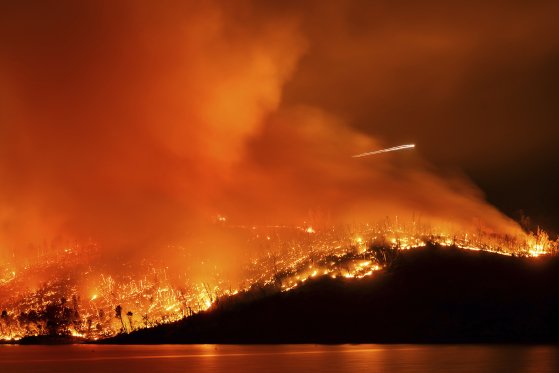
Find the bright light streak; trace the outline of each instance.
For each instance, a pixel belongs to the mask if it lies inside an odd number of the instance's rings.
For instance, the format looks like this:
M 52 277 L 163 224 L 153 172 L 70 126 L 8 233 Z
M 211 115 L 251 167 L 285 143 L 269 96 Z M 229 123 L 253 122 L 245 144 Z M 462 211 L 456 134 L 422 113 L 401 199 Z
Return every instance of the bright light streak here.
M 354 158 L 369 156 L 388 152 L 403 150 L 408 149 L 415 148 L 415 144 L 405 144 L 407 145 L 402 145 L 394 147 L 379 150 L 375 151 L 367 152 L 352 156 Z

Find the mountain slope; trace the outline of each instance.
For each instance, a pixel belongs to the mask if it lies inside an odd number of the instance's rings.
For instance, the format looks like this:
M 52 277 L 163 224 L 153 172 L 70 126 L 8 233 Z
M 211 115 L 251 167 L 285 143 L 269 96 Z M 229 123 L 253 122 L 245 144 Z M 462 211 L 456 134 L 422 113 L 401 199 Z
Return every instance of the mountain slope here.
M 472 252 L 454 248 L 431 246 L 401 253 L 391 269 L 375 273 L 372 277 L 358 280 L 321 278 L 284 293 L 263 291 L 223 300 L 211 310 L 174 323 L 115 337 L 101 343 L 381 343 L 466 343 L 470 342 L 507 343 L 538 343 L 559 342 L 559 258 L 517 258 L 482 252 Z

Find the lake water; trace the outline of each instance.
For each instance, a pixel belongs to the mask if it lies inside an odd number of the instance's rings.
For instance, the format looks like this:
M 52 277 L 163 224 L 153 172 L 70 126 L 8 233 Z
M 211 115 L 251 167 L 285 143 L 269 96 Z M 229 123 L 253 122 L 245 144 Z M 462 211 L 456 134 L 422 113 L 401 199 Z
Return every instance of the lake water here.
M 119 371 L 128 373 L 141 372 L 219 372 L 230 373 L 243 372 L 247 373 L 300 372 L 514 372 L 559 372 L 559 346 L 532 346 L 420 345 L 190 345 L 119 346 L 91 345 L 35 346 L 0 345 L 0 372 L 110 372 Z

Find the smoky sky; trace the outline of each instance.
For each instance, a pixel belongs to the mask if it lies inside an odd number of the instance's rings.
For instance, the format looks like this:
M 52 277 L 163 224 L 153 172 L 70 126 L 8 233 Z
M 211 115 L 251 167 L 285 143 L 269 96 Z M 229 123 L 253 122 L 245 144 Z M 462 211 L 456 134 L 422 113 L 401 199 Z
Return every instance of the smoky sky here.
M 516 224 L 485 201 L 484 190 L 508 213 L 523 209 L 549 218 L 553 211 L 525 195 L 545 195 L 556 186 L 550 177 L 556 164 L 558 76 L 557 5 L 552 2 L 475 2 L 471 3 L 335 1 L 331 2 L 169 1 L 3 1 L 0 15 L 0 238 L 3 248 L 21 248 L 56 237 L 93 238 L 109 247 L 136 248 L 186 241 L 219 213 L 240 224 L 299 223 L 318 210 L 340 222 L 380 218 L 384 216 L 418 214 L 437 221 L 467 226 L 481 224 L 494 231 L 518 232 Z M 405 143 L 416 143 L 416 150 L 355 161 L 352 154 Z
M 352 1 L 315 7 L 305 29 L 315 42 L 302 60 L 294 78 L 286 87 L 285 102 L 303 101 L 322 106 L 351 120 L 352 126 L 394 144 L 401 142 L 416 142 L 420 153 L 439 167 L 466 171 L 498 206 L 517 218 L 519 209 L 534 217 L 534 221 L 557 231 L 557 178 L 554 174 L 558 164 L 556 143 L 559 133 L 559 112 L 557 105 L 559 94 L 559 28 L 555 20 L 558 4 L 549 1 L 523 2 L 401 2 L 397 5 L 389 2 Z

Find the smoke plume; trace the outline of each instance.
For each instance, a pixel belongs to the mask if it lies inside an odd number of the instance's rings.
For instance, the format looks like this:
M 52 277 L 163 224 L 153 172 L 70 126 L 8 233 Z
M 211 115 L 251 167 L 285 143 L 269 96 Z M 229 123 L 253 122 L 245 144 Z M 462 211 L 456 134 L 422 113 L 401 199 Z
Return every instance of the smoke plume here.
M 512 234 L 521 232 L 516 224 L 484 201 L 483 193 L 457 170 L 439 169 L 422 156 L 432 146 L 416 142 L 416 150 L 355 160 L 354 154 L 415 141 L 407 134 L 374 130 L 385 125 L 373 114 L 368 128 L 363 130 L 364 108 L 354 109 L 368 91 L 371 106 L 386 115 L 383 99 L 405 110 L 409 97 L 397 97 L 398 86 L 377 75 L 374 80 L 362 75 L 363 67 L 376 51 L 391 51 L 390 58 L 422 55 L 417 49 L 403 53 L 393 50 L 405 33 L 379 38 L 386 28 L 369 25 L 350 45 L 343 42 L 359 31 L 347 23 L 347 8 L 339 3 L 322 9 L 315 3 L 266 5 L 249 2 L 58 1 L 34 3 L 29 8 L 16 2 L 4 3 L 0 18 L 0 248 L 4 256 L 24 257 L 35 253 L 30 248 L 62 240 L 96 240 L 104 250 L 133 255 L 155 251 L 161 256 L 166 245 L 183 245 L 188 250 L 231 262 L 244 247 L 226 236 L 215 237 L 214 219 L 220 214 L 233 224 L 301 224 L 318 210 L 333 223 L 371 222 L 387 216 L 418 217 L 438 223 Z M 357 64 L 338 65 L 340 76 L 352 85 L 323 88 L 335 72 L 331 67 L 322 71 L 316 60 L 316 51 L 337 53 L 341 63 L 366 58 Z M 448 39 L 433 36 L 445 27 L 438 24 L 430 38 L 424 35 L 414 46 L 440 54 L 447 49 L 453 59 L 457 52 Z M 456 75 L 447 70 L 447 84 L 438 86 L 434 101 L 452 94 Z M 465 48 L 469 45 L 467 35 L 455 34 Z M 331 28 L 322 35 L 318 30 L 326 24 Z M 330 39 L 334 31 L 340 31 L 338 39 Z M 204 237 L 214 238 L 203 248 Z M 409 94 L 409 85 L 399 82 Z

